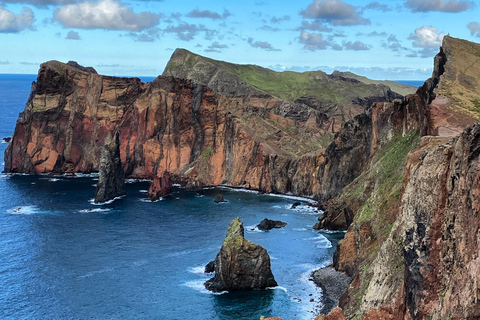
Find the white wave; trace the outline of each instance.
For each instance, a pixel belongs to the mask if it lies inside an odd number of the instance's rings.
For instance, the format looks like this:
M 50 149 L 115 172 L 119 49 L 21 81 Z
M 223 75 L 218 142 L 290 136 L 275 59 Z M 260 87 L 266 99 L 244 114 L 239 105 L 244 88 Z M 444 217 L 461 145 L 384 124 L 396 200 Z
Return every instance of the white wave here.
M 287 288 L 281 286 L 277 286 L 275 287 L 267 287 L 267 289 L 274 290 L 280 290 L 286 292 L 284 293 L 288 293 L 288 292 Z
M 48 179 L 48 181 L 55 182 L 59 181 L 61 179 L 55 178 L 50 178 L 52 179 Z
M 181 187 L 181 184 L 175 184 L 177 183 L 173 184 L 172 186 L 177 187 Z
M 148 190 L 147 189 L 143 189 L 138 191 L 141 193 L 148 193 Z
M 258 194 L 259 192 L 255 190 L 252 190 L 244 188 L 237 188 L 221 185 L 217 187 L 210 187 L 209 189 L 219 188 L 220 189 L 226 189 L 231 191 L 235 191 L 242 192 Z
M 110 272 L 114 271 L 114 268 L 108 267 L 106 268 L 105 268 L 95 271 L 88 272 L 87 274 L 79 276 L 77 277 L 80 279 L 88 278 L 94 276 L 98 274 L 107 273 L 105 272 Z
M 95 199 L 93 198 L 92 198 L 88 200 L 90 204 L 95 205 L 101 205 L 110 204 L 114 202 L 116 200 L 118 200 L 126 196 L 124 195 L 116 197 L 115 198 L 102 203 L 95 203 Z
M 162 197 L 158 198 L 160 199 L 152 200 L 148 198 L 141 198 L 138 200 L 142 202 L 151 203 L 158 202 L 164 200 L 164 198 Z
M 247 233 L 254 233 L 265 232 L 262 230 L 258 229 L 257 225 L 250 225 L 252 226 L 247 226 L 244 228 Z
M 306 231 L 309 229 L 303 228 L 294 228 L 291 230 L 296 231 L 303 232 L 301 231 Z
M 86 209 L 80 210 L 77 212 L 82 213 L 95 213 L 99 212 L 103 213 L 108 212 L 112 210 L 111 208 L 96 208 L 94 209 Z
M 204 280 L 200 280 L 188 281 L 182 284 L 185 286 L 195 290 L 199 292 L 204 294 L 219 295 L 223 294 L 228 293 L 228 291 L 218 292 L 212 292 L 206 289 L 204 284 L 206 280 L 207 279 L 202 279 Z
M 130 184 L 138 182 L 138 180 L 136 179 L 125 179 L 125 183 L 128 184 Z
M 193 267 L 189 268 L 189 272 L 195 274 L 205 274 L 205 266 L 196 266 L 198 267 Z
M 195 194 L 195 197 L 200 197 L 198 198 L 206 197 L 202 194 Z
M 311 241 L 311 240 L 315 241 L 316 245 L 316 248 L 323 249 L 331 248 L 332 247 L 332 243 L 324 236 L 322 234 L 318 234 L 317 236 L 309 238 L 304 238 L 303 240 Z
M 33 205 L 28 205 L 30 206 L 19 206 L 6 210 L 8 214 L 25 215 L 29 215 L 34 214 L 39 212 L 38 207 Z
M 98 178 L 99 174 L 100 173 L 91 173 L 87 174 L 83 173 L 76 173 L 74 174 L 78 177 L 87 177 Z

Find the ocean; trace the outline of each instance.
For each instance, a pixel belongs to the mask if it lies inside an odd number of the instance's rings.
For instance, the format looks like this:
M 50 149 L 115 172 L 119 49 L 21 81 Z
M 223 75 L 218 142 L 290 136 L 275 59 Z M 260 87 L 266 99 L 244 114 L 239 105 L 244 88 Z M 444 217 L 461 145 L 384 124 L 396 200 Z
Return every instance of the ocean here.
M 313 231 L 312 227 L 319 214 L 302 199 L 302 205 L 293 210 L 289 208 L 297 199 L 283 196 L 261 195 L 250 191 L 225 188 L 206 189 L 200 194 L 188 192 L 177 186 L 172 194 L 157 202 L 148 202 L 146 193 L 148 181 L 127 181 L 127 196 L 106 205 L 92 205 L 97 178 L 93 176 L 70 177 L 41 175 L 14 175 L 0 174 L 0 319 L 212 319 L 247 320 L 258 319 L 262 316 L 279 316 L 285 319 L 311 319 L 322 305 L 322 292 L 309 279 L 313 270 L 331 263 L 337 241 L 344 236 L 342 232 Z M 224 239 L 229 222 L 238 215 L 244 223 L 247 239 L 266 248 L 270 254 L 273 274 L 280 286 L 266 290 L 213 294 L 204 289 L 203 282 L 212 276 L 203 273 L 203 267 L 216 256 Z M 0 75 L 0 138 L 12 136 L 18 114 L 23 108 L 36 75 Z M 288 222 L 286 227 L 265 232 L 258 231 L 254 226 L 265 218 Z M 0 172 L 4 169 L 4 153 L 7 143 L 0 143 Z M 212 200 L 221 193 L 228 202 L 217 204 Z

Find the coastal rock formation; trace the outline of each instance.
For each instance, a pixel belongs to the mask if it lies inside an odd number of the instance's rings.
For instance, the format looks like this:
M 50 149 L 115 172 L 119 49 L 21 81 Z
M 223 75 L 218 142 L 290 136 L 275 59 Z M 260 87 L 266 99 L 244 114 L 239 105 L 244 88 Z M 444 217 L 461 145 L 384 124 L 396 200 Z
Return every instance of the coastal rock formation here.
M 257 226 L 258 229 L 263 231 L 267 231 L 272 229 L 275 228 L 282 228 L 286 226 L 287 224 L 288 223 L 276 220 L 272 220 L 265 218 Z
M 255 90 L 248 82 L 243 84 L 247 91 L 221 94 L 191 80 L 160 76 L 150 83 L 142 83 L 138 78 L 120 78 L 103 76 L 72 63 L 66 64 L 51 60 L 41 66 L 24 111 L 20 114 L 14 134 L 5 153 L 5 172 L 42 173 L 91 173 L 99 170 L 100 155 L 107 133 L 115 128 L 120 134 L 120 155 L 126 176 L 130 178 L 152 179 L 166 171 L 170 172 L 173 182 L 179 182 L 195 189 L 205 186 L 222 184 L 245 187 L 269 193 L 273 192 L 315 197 L 326 200 L 337 194 L 360 173 L 368 156 L 368 148 L 359 143 L 365 136 L 360 127 L 364 124 L 364 107 L 351 102 L 346 103 L 357 109 L 348 118 L 358 115 L 335 139 L 333 133 L 341 129 L 343 121 L 323 113 L 296 120 L 287 117 L 281 110 L 286 110 L 293 104 L 268 94 L 252 94 Z M 374 87 L 374 91 L 387 100 L 393 98 L 391 94 L 381 95 L 385 88 Z M 358 89 L 365 85 L 358 81 L 340 80 Z M 326 149 L 332 138 L 336 143 Z M 309 104 L 310 99 L 304 99 L 302 104 Z M 222 80 L 218 72 L 216 83 Z M 344 170 L 346 174 L 338 175 L 339 170 Z M 350 134 L 355 137 L 346 141 Z
M 334 258 L 335 268 L 352 276 L 353 280 L 340 300 L 341 313 L 338 317 L 369 319 L 475 319 L 480 317 L 478 276 L 480 269 L 478 240 L 480 227 L 477 215 L 479 204 L 476 194 L 480 192 L 479 159 L 480 124 L 476 122 L 480 112 L 474 106 L 480 95 L 478 89 L 480 67 L 475 63 L 480 55 L 480 45 L 445 36 L 440 53 L 435 57 L 432 77 L 413 95 L 394 103 L 376 103 L 372 113 L 372 157 L 365 170 L 342 190 L 341 195 L 330 201 L 321 222 L 327 226 L 340 216 L 344 220 L 354 214 L 343 240 L 339 242 Z
M 163 175 L 161 177 L 155 176 L 154 176 L 149 188 L 148 192 L 148 196 L 150 200 L 154 201 L 158 199 L 171 193 L 172 189 L 172 183 L 170 177 L 170 175 L 168 171 L 164 171 Z
M 271 271 L 270 258 L 267 252 L 264 248 L 245 239 L 243 224 L 239 218 L 235 218 L 230 222 L 225 240 L 215 260 L 215 277 L 205 282 L 205 286 L 208 290 L 216 292 L 239 290 L 264 289 L 268 287 L 275 287 L 277 284 Z
M 110 134 L 105 141 L 111 141 L 104 146 L 101 154 L 99 166 L 99 179 L 96 188 L 94 203 L 103 203 L 105 202 L 126 194 L 125 185 L 125 173 L 124 173 L 120 157 L 120 153 L 119 146 L 120 148 L 119 134 L 115 133 L 113 138 Z
M 224 199 L 223 195 L 219 194 L 218 194 L 214 200 L 214 203 L 223 203 L 228 202 Z

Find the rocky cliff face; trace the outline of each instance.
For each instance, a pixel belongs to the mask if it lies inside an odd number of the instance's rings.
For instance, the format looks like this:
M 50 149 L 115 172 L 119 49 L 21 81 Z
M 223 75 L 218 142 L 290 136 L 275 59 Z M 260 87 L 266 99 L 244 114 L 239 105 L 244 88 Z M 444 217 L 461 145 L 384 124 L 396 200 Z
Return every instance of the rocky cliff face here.
M 277 284 L 272 273 L 270 263 L 270 259 L 266 249 L 245 239 L 243 224 L 239 218 L 236 218 L 230 222 L 225 240 L 215 260 L 214 264 L 215 276 L 204 284 L 207 289 L 215 292 L 241 290 L 264 289 L 268 287 L 275 287 Z
M 127 177 L 150 179 L 168 170 L 175 181 L 203 186 L 224 184 L 247 187 L 265 192 L 291 193 L 306 196 L 315 196 L 325 200 L 335 195 L 361 172 L 368 158 L 370 147 L 366 138 L 370 135 L 367 121 L 363 112 L 346 124 L 342 132 L 335 135 L 330 131 L 339 131 L 343 122 L 313 114 L 304 121 L 296 120 L 278 114 L 291 109 L 292 104 L 267 94 L 252 94 L 256 89 L 246 83 L 232 85 L 239 90 L 235 94 L 218 87 L 224 94 L 213 91 L 207 87 L 190 80 L 161 76 L 146 85 L 135 78 L 118 78 L 99 75 L 88 68 L 53 61 L 42 64 L 24 112 L 20 116 L 12 139 L 5 155 L 5 172 L 37 173 L 91 172 L 98 171 L 101 150 L 108 132 L 115 130 L 120 133 L 120 157 Z M 335 143 L 324 150 L 333 137 Z M 338 175 L 337 170 L 342 170 L 344 174 Z M 346 82 L 358 85 L 354 80 Z
M 159 76 L 155 81 L 145 84 L 134 78 L 117 78 L 98 75 L 58 62 L 52 61 L 42 65 L 24 112 L 19 117 L 13 138 L 6 152 L 5 171 L 33 173 L 54 172 L 87 172 L 98 171 L 101 148 L 109 131 L 116 130 L 120 133 L 120 155 L 126 175 L 130 177 L 149 178 L 167 171 L 187 181 L 195 180 L 204 185 L 232 184 L 244 186 L 268 192 L 293 192 L 297 194 L 314 195 L 318 188 L 318 180 L 312 179 L 310 172 L 317 170 L 323 159 L 322 146 L 318 140 L 322 133 L 316 125 L 307 125 L 275 115 L 271 110 L 285 103 L 277 98 L 260 99 L 236 98 L 225 97 L 191 81 Z
M 342 191 L 341 196 L 333 200 L 321 222 L 328 226 L 330 222 L 338 220 L 348 207 L 352 221 L 344 238 L 339 244 L 334 259 L 335 268 L 351 275 L 353 280 L 340 302 L 344 315 L 348 318 L 377 319 L 466 319 L 480 317 L 478 298 L 478 239 L 480 235 L 476 215 L 478 205 L 474 195 L 479 186 L 478 169 L 479 125 L 469 126 L 478 118 L 473 109 L 466 113 L 465 95 L 476 98 L 477 92 L 465 92 L 477 81 L 472 78 L 465 82 L 465 66 L 477 61 L 480 54 L 480 45 L 446 36 L 436 59 L 433 75 L 416 94 L 397 104 L 377 104 L 373 109 L 373 123 L 372 158 L 365 171 Z

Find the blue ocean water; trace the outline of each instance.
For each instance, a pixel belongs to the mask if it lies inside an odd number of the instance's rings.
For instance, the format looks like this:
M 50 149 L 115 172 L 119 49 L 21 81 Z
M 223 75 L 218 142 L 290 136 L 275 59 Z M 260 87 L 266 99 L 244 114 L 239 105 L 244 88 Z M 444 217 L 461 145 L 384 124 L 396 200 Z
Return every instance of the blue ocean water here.
M 176 186 L 174 193 L 157 202 L 147 202 L 146 197 L 148 182 L 131 181 L 127 186 L 127 196 L 107 205 L 92 205 L 96 177 L 79 177 L 75 178 L 0 174 L 0 319 L 250 319 L 258 319 L 262 316 L 276 315 L 288 319 L 311 319 L 322 303 L 321 292 L 309 279 L 311 270 L 330 263 L 336 243 L 344 234 L 340 232 L 318 232 L 311 229 L 318 215 L 306 202 L 295 210 L 289 209 L 294 199 L 223 188 L 207 189 L 200 195 L 187 192 Z M 246 238 L 265 247 L 271 256 L 272 269 L 279 286 L 270 290 L 217 294 L 210 293 L 204 289 L 203 282 L 212 276 L 202 273 L 204 265 L 214 259 L 224 239 L 228 223 L 238 215 L 246 227 Z M 18 113 L 22 111 L 35 75 L 0 75 L 0 139 L 12 135 Z M 285 228 L 262 233 L 253 227 L 265 218 L 288 222 Z M 3 154 L 7 144 L 0 143 L 0 171 L 4 168 Z M 228 202 L 220 204 L 212 202 L 217 194 L 222 194 Z
M 396 82 L 402 84 L 409 85 L 413 86 L 418 87 L 423 85 L 425 81 L 415 80 L 393 80 Z

